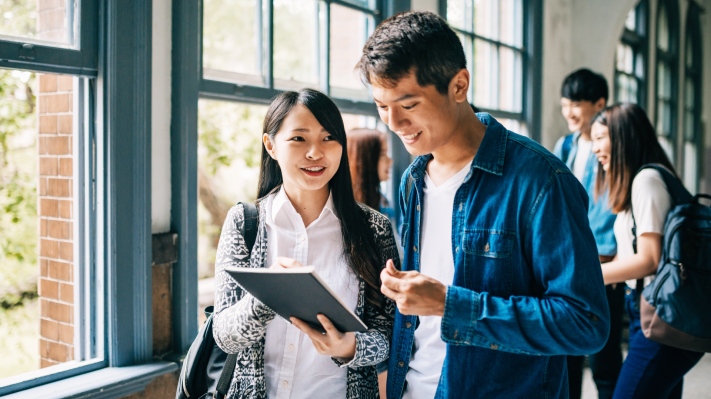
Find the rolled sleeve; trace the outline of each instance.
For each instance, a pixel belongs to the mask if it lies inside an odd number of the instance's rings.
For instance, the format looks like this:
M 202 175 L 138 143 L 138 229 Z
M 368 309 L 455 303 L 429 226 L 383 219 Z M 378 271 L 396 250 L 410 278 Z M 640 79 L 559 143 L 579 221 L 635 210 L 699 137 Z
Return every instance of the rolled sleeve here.
M 480 304 L 480 294 L 476 292 L 462 287 L 454 286 L 448 286 L 446 294 L 444 314 L 442 318 L 441 329 L 441 337 L 445 342 L 453 344 L 462 344 L 469 345 L 473 341 L 479 316 Z

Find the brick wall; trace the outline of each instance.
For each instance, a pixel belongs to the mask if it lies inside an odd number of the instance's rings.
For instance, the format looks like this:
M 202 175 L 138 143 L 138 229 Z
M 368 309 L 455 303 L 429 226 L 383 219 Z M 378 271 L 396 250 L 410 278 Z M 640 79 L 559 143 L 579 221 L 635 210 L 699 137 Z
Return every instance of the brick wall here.
M 38 76 L 39 88 L 37 93 L 39 134 L 38 139 L 38 214 L 40 274 L 38 285 L 40 300 L 40 366 L 44 367 L 73 360 L 74 321 L 73 246 L 73 218 L 72 195 L 73 191 L 72 124 L 72 99 L 73 77 L 44 74 Z

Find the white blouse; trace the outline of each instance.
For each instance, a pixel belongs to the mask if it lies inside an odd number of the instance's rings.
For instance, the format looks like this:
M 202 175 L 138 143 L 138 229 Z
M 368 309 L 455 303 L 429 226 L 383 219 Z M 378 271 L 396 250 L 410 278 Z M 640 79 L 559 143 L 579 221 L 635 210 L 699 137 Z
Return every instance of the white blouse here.
M 343 245 L 339 219 L 336 217 L 331 195 L 319 217 L 307 227 L 291 203 L 283 188 L 267 199 L 266 218 L 268 240 L 267 267 L 271 266 L 279 256 L 293 258 L 304 265 L 313 265 L 321 278 L 344 302 L 351 310 L 355 310 L 357 304 L 359 284 L 357 278 L 348 266 L 343 254 Z M 318 397 L 331 398 L 342 397 L 347 389 L 347 367 L 339 368 L 328 355 L 319 355 L 310 338 L 278 315 L 267 327 L 264 359 L 265 363 L 265 376 L 268 399 L 285 399 L 314 398 Z

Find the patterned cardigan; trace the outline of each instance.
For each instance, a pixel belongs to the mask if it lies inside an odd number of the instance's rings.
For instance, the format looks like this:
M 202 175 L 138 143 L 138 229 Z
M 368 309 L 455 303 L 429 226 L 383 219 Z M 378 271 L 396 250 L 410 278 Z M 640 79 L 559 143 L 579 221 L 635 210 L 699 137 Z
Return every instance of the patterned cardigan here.
M 267 325 L 274 319 L 276 313 L 242 289 L 226 271 L 224 267 L 266 267 L 267 251 L 266 206 L 259 206 L 259 220 L 257 237 L 250 257 L 241 232 L 244 222 L 243 205 L 238 204 L 229 211 L 222 230 L 216 256 L 215 271 L 215 312 L 213 318 L 213 335 L 219 347 L 227 353 L 239 355 L 227 399 L 267 399 L 264 369 L 264 350 Z M 356 332 L 356 355 L 347 365 L 332 357 L 338 367 L 348 367 L 346 399 L 374 399 L 379 397 L 376 365 L 388 358 L 396 303 L 386 298 L 384 311 L 380 312 L 364 298 L 365 282 L 359 278 L 359 292 L 355 313 L 370 328 L 365 332 Z M 388 258 L 395 262 L 396 269 L 401 267 L 390 221 L 383 215 L 366 206 L 360 205 L 368 219 L 379 253 L 383 269 Z

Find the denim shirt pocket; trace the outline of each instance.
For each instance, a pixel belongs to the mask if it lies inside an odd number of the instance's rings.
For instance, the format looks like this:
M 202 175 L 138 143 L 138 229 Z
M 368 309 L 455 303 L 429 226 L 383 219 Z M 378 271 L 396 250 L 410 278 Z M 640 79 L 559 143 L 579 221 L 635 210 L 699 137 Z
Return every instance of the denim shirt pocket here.
M 516 233 L 511 231 L 499 229 L 465 229 L 463 237 L 464 263 L 467 288 L 480 292 L 487 292 L 492 295 L 501 296 L 508 296 L 512 288 L 512 254 L 514 249 Z

